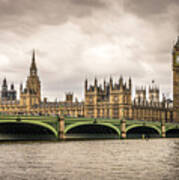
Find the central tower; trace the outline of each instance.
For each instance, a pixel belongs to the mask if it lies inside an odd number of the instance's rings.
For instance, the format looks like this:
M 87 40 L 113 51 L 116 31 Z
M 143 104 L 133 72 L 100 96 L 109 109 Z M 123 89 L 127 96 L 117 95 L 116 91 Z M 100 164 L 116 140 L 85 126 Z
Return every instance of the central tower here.
M 32 60 L 30 68 L 30 74 L 27 79 L 26 84 L 26 86 L 24 90 L 21 84 L 20 91 L 20 99 L 21 105 L 26 106 L 27 110 L 27 111 L 31 111 L 30 110 L 33 105 L 37 105 L 40 104 L 41 100 L 41 86 L 39 78 L 37 73 L 37 69 L 35 59 L 35 51 L 33 51 L 32 58 Z
M 37 69 L 35 59 L 35 51 L 33 51 L 32 57 L 32 61 L 30 69 L 30 77 L 29 75 L 26 83 L 26 88 L 28 91 L 34 93 L 32 94 L 36 94 L 38 103 L 40 103 L 41 99 L 41 87 L 39 78 L 37 73 Z
M 173 49 L 173 102 L 174 116 L 174 120 L 177 122 L 179 122 L 179 36 L 178 39 Z

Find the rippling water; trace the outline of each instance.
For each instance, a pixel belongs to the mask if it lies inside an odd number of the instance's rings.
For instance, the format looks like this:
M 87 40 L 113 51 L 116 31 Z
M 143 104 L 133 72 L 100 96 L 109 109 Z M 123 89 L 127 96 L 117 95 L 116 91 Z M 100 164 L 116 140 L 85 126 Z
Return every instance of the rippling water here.
M 121 179 L 136 179 L 147 180 L 151 179 L 158 180 L 175 180 L 179 179 L 179 139 L 156 139 L 152 140 L 108 140 L 86 141 L 49 142 L 5 143 L 0 143 L 0 180 L 16 180 L 20 179 L 24 180 L 28 179 L 37 180 L 53 180 L 57 179 L 68 180 L 92 180 L 99 179 L 106 180 L 110 179 L 114 180 Z

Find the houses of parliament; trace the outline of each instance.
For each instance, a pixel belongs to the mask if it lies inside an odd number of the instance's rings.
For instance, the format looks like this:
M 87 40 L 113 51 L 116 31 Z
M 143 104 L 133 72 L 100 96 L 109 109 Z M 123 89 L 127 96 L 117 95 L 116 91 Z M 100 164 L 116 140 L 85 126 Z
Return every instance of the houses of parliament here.
M 27 79 L 25 87 L 21 84 L 20 87 L 20 98 L 17 100 L 17 92 L 15 89 L 13 84 L 8 88 L 7 80 L 4 78 L 2 85 L 0 103 L 0 114 L 10 114 L 15 115 L 19 114 L 30 115 L 56 115 L 74 117 L 99 118 L 120 119 L 124 118 L 131 120 L 159 121 L 172 122 L 179 122 L 179 37 L 175 45 L 174 45 L 171 59 L 173 75 L 173 101 L 166 99 L 164 95 L 161 101 L 160 99 L 160 89 L 151 85 L 148 89 L 144 88 L 139 88 L 135 90 L 135 97 L 132 99 L 132 94 L 133 86 L 131 77 L 126 83 L 122 77 L 120 77 L 118 82 L 114 82 L 112 78 L 110 78 L 109 82 L 104 81 L 103 85 L 99 85 L 96 78 L 93 85 L 89 85 L 88 80 L 85 80 L 84 87 L 85 94 L 84 101 L 79 102 L 73 100 L 73 93 L 67 93 L 65 101 L 55 102 L 49 102 L 45 97 L 42 101 L 41 94 L 41 84 L 36 64 L 35 52 L 33 52 L 31 65 L 30 68 L 30 73 Z

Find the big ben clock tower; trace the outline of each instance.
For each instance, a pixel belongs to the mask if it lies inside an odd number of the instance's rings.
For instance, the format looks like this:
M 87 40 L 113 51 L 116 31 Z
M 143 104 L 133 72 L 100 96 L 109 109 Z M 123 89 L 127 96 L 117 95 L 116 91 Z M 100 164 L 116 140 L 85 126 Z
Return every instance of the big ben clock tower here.
M 173 100 L 174 116 L 174 121 L 179 122 L 179 36 L 178 39 L 173 49 Z

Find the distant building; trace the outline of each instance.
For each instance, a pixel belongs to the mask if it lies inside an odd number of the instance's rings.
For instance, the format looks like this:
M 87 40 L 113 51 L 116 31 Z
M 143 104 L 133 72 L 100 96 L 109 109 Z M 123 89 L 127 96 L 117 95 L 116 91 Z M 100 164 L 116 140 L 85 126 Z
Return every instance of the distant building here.
M 1 101 L 15 101 L 16 99 L 16 94 L 17 94 L 15 89 L 14 88 L 14 84 L 11 84 L 10 89 L 8 89 L 7 81 L 6 78 L 3 80 L 3 83 L 1 91 Z
M 85 100 L 80 103 L 77 99 L 73 102 L 73 93 L 67 93 L 65 101 L 58 102 L 56 101 L 52 102 L 48 102 L 47 98 L 41 99 L 41 84 L 40 80 L 38 76 L 36 64 L 35 59 L 35 52 L 33 52 L 32 58 L 32 62 L 30 68 L 30 73 L 27 79 L 25 88 L 21 83 L 20 88 L 20 100 L 16 100 L 16 91 L 13 84 L 11 86 L 9 91 L 6 79 L 4 79 L 1 92 L 0 111 L 1 113 L 10 114 L 30 114 L 51 115 L 55 115 L 75 117 L 101 118 L 120 119 L 124 118 L 134 120 L 157 121 L 161 121 L 170 122 L 175 121 L 179 122 L 179 39 L 178 39 L 173 49 L 173 96 L 173 102 L 164 96 L 163 97 L 162 101 L 160 101 L 160 92 L 159 88 L 152 85 L 148 89 L 143 87 L 136 89 L 134 99 L 132 99 L 132 92 L 133 86 L 131 77 L 126 83 L 123 78 L 124 77 L 120 77 L 118 82 L 113 82 L 113 77 L 110 78 L 109 82 L 104 81 L 103 86 L 98 84 L 98 80 L 95 78 L 93 85 L 89 85 L 87 80 L 85 80 Z

